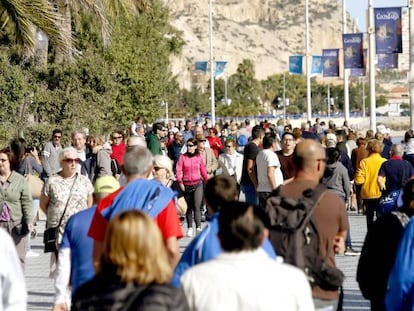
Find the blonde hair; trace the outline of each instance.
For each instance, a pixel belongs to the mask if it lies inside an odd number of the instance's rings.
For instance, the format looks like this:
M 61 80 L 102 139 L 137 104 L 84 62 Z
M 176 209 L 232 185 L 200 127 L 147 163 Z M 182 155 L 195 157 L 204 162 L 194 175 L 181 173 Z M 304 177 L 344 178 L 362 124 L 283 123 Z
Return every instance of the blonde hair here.
M 367 144 L 367 148 L 366 146 L 367 151 L 371 154 L 372 153 L 381 153 L 383 150 L 383 143 L 376 139 L 370 139 Z
M 97 272 L 103 274 L 115 274 L 125 283 L 131 283 L 142 285 L 151 283 L 164 284 L 169 282 L 172 277 L 172 268 L 169 263 L 167 253 L 161 233 L 159 229 L 151 218 L 143 212 L 136 210 L 130 210 L 117 214 L 111 221 L 105 236 L 103 252 L 97 268 Z
M 153 162 L 153 166 L 159 166 L 165 168 L 167 172 L 167 179 L 174 178 L 174 175 L 172 166 L 172 162 L 170 158 L 166 156 L 162 155 L 155 155 L 154 158 Z

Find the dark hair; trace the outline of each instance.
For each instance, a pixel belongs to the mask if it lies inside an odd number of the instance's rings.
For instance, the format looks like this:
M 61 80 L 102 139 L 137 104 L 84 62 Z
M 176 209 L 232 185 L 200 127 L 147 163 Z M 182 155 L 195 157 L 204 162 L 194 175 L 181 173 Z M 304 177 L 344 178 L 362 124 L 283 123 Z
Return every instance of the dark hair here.
M 358 139 L 357 137 L 356 143 L 358 147 L 363 146 L 367 145 L 366 144 L 366 142 L 365 138 L 361 137 L 359 137 Z
M 255 139 L 261 137 L 259 136 L 264 136 L 264 128 L 258 125 L 257 125 L 252 128 L 252 139 Z
M 409 129 L 411 130 L 409 130 L 406 132 L 405 133 L 404 138 L 404 142 L 407 143 L 410 139 L 414 137 L 414 133 L 413 130 Z
M 26 153 L 26 149 L 27 145 L 26 140 L 22 138 L 17 138 L 19 139 L 15 139 L 10 143 L 10 147 L 12 154 L 12 159 L 10 159 L 10 163 L 12 171 L 13 170 L 17 170 L 19 166 L 19 162 L 23 159 Z
M 208 180 L 205 187 L 204 194 L 207 205 L 211 208 L 213 212 L 220 210 L 227 202 L 235 200 L 238 195 L 238 189 L 236 180 L 232 177 L 227 175 L 219 175 L 213 177 Z
M 284 132 L 282 135 L 281 139 L 283 140 L 285 136 L 289 135 L 292 136 L 293 139 L 295 139 L 295 138 L 292 132 Z
M 189 138 L 186 143 L 186 144 L 191 143 L 195 145 L 196 147 L 198 143 L 198 140 L 195 138 Z M 188 153 L 188 147 L 187 150 L 186 154 L 192 156 L 198 154 L 199 154 L 199 152 L 198 148 L 195 148 L 194 153 L 192 154 Z
M 157 131 L 158 130 L 162 130 L 164 127 L 162 123 L 156 122 L 158 123 L 154 123 L 152 127 L 153 134 L 154 132 L 156 135 Z
M 332 164 L 338 161 L 339 161 L 341 153 L 339 149 L 335 147 L 331 147 L 326 149 L 327 163 L 328 164 Z
M 54 129 L 52 133 L 52 135 L 58 134 L 62 134 L 62 130 L 60 129 Z
M 218 133 L 218 132 L 216 128 L 215 127 L 211 127 L 210 129 L 209 127 L 209 131 L 212 131 L 216 136 Z
M 231 201 L 226 204 L 221 210 L 218 218 L 219 228 L 218 234 L 223 250 L 228 252 L 257 249 L 261 244 L 263 231 L 265 227 L 264 222 L 265 218 L 262 211 L 258 208 L 245 202 Z
M 276 140 L 272 135 L 265 135 L 265 137 L 263 139 L 263 149 L 269 149 Z

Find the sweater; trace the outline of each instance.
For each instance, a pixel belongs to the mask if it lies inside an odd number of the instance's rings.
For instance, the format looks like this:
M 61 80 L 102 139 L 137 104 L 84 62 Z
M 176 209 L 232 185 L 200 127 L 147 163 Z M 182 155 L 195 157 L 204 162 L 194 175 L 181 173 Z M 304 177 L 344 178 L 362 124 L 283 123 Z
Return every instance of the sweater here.
M 28 184 L 23 176 L 16 172 L 12 170 L 11 174 L 6 182 L 7 184 L 6 189 L 0 188 L 0 216 L 1 214 L 5 203 L 9 210 L 10 220 L 13 222 L 19 222 L 23 220 L 28 224 L 33 223 L 34 215 L 33 216 L 32 199 L 31 192 Z
M 176 171 L 176 179 L 180 184 L 189 185 L 194 185 L 198 184 L 203 179 L 205 183 L 208 179 L 207 171 L 205 166 L 204 159 L 199 155 L 189 156 L 186 154 L 182 154 L 177 162 Z
M 355 185 L 362 185 L 361 192 L 361 199 L 376 199 L 380 198 L 382 194 L 377 182 L 378 174 L 382 163 L 386 161 L 381 155 L 377 153 L 373 153 L 364 159 L 360 161 L 360 167 L 357 172 L 355 176 Z

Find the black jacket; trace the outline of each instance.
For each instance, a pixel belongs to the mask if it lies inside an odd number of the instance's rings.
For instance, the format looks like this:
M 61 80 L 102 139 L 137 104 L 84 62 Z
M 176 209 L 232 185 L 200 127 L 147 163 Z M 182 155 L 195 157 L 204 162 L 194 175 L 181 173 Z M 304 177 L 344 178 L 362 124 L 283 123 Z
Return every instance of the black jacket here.
M 138 286 L 131 284 L 126 284 L 115 281 L 110 281 L 97 275 L 95 278 L 79 287 L 72 297 L 72 311 L 78 311 L 85 310 L 90 311 L 94 310 L 107 311 L 133 311 L 137 310 L 144 311 L 165 311 L 170 310 L 185 311 L 189 310 L 188 305 L 182 288 L 175 288 L 169 285 L 162 285 L 154 284 Z

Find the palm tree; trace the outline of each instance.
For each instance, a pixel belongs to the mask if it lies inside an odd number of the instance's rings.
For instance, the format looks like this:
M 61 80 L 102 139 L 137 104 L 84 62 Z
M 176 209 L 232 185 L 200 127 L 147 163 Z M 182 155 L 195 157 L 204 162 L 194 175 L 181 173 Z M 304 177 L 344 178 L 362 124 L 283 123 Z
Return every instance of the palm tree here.
M 42 30 L 53 44 L 61 50 L 66 52 L 70 51 L 72 44 L 72 39 L 71 32 L 63 31 L 59 28 L 59 24 L 62 20 L 62 17 L 50 3 L 48 0 L 0 0 L 0 32 L 7 33 L 14 35 L 16 42 L 23 47 L 24 56 L 33 56 L 35 47 L 35 38 L 36 30 Z
M 77 21 L 79 20 L 79 12 L 86 11 L 95 17 L 101 30 L 101 35 L 104 47 L 108 46 L 110 37 L 110 26 L 107 18 L 113 18 L 122 14 L 127 17 L 131 17 L 140 13 L 146 13 L 150 10 L 150 6 L 148 0 L 54 0 L 57 8 L 59 12 L 63 17 L 60 29 L 65 32 L 72 32 L 72 24 L 78 25 Z M 65 54 L 61 49 L 56 49 L 55 62 L 60 63 L 66 60 L 71 60 L 72 55 Z

